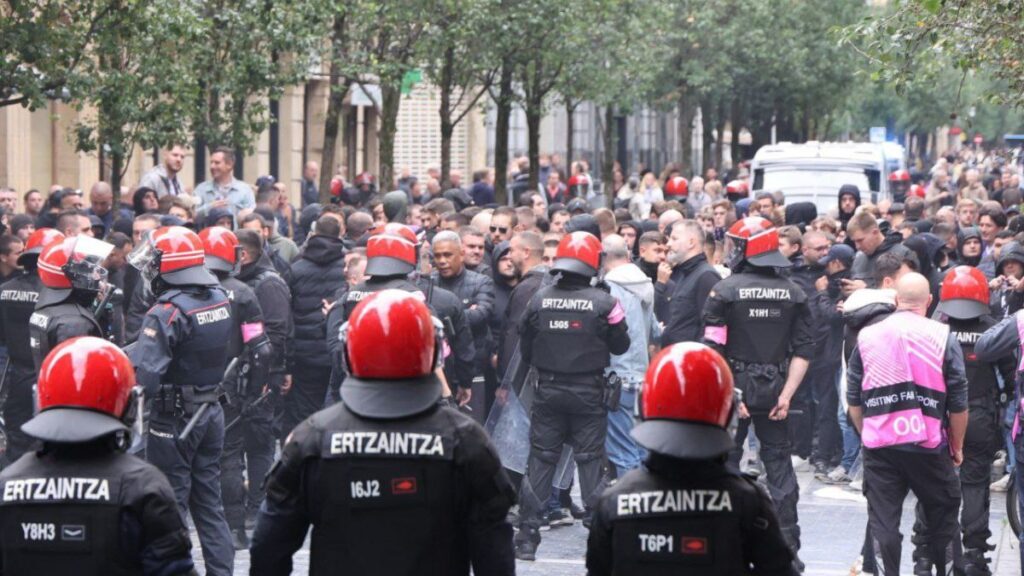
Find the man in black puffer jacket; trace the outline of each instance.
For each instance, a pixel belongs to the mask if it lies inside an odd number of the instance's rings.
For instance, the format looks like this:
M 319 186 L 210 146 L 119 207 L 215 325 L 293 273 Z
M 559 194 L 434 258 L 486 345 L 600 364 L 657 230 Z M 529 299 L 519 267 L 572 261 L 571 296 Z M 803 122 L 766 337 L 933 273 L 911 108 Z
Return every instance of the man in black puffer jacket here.
M 436 285 L 452 292 L 461 300 L 464 307 L 466 320 L 473 333 L 476 356 L 474 379 L 478 381 L 483 378 L 485 366 L 489 361 L 489 353 L 491 346 L 490 321 L 494 311 L 495 291 L 493 280 L 489 277 L 466 269 L 463 262 L 461 240 L 457 233 L 446 231 L 436 234 L 433 240 L 433 248 L 436 270 L 432 277 Z M 465 403 L 467 390 L 459 389 L 459 403 Z
M 285 397 L 281 431 L 283 439 L 297 425 L 322 407 L 331 373 L 331 361 L 326 348 L 325 317 L 322 310 L 324 301 L 333 301 L 335 293 L 346 283 L 344 257 L 345 253 L 341 238 L 341 230 L 337 220 L 330 216 L 323 216 L 316 221 L 315 233 L 310 236 L 298 258 L 292 265 L 292 272 L 289 284 L 294 332 L 293 344 L 288 347 L 287 372 L 292 375 L 292 385 Z

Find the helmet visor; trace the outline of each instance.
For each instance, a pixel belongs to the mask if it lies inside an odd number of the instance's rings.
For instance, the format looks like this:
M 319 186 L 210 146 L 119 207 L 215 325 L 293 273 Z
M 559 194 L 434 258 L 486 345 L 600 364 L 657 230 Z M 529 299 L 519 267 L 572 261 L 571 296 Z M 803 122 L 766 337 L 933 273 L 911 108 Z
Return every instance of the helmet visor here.
M 67 263 L 64 268 L 65 275 L 69 278 L 73 288 L 85 290 L 99 291 L 107 278 L 108 271 L 102 266 L 114 248 L 112 244 L 87 236 L 78 236 Z
M 145 232 L 139 245 L 134 248 L 127 258 L 128 264 L 140 271 L 147 284 L 157 277 L 158 271 L 158 259 L 159 253 L 151 239 L 151 235 L 152 231 Z

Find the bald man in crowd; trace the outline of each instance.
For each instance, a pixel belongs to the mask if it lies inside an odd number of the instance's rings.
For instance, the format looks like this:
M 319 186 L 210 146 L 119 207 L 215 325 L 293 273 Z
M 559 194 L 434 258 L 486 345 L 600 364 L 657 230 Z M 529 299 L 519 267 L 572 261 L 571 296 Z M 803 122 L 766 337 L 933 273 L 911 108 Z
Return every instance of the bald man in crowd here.
M 868 502 L 869 530 L 884 574 L 899 574 L 902 536 L 899 529 L 903 504 L 908 492 L 912 490 L 920 502 L 925 526 L 918 536 L 926 543 L 931 562 L 941 575 L 947 573 L 946 550 L 956 536 L 960 494 L 959 482 L 954 469 L 963 461 L 963 442 L 968 420 L 967 383 L 962 350 L 948 326 L 925 317 L 932 298 L 928 279 L 917 273 L 907 273 L 896 281 L 896 311 L 884 320 L 861 330 L 847 372 L 849 416 L 860 433 L 864 448 L 864 492 Z

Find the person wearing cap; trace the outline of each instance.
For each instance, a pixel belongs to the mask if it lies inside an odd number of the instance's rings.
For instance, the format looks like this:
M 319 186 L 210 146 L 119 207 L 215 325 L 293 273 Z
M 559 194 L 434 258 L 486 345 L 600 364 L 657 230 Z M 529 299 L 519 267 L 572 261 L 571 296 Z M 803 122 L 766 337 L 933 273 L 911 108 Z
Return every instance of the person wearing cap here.
M 629 472 L 603 494 L 596 505 L 587 545 L 586 563 L 588 576 L 650 576 L 682 574 L 745 574 L 795 576 L 791 552 L 781 532 L 770 496 L 758 483 L 734 471 L 725 462 L 733 445 L 739 406 L 734 394 L 732 374 L 725 360 L 710 347 L 692 342 L 675 344 L 661 351 L 651 362 L 643 382 L 637 409 L 643 421 L 631 431 L 636 441 L 650 451 L 643 467 Z
M 42 450 L 27 453 L 0 473 L 0 489 L 5 495 L 0 505 L 0 549 L 4 573 L 62 575 L 93 574 L 130 575 L 195 575 L 189 533 L 175 505 L 174 494 L 166 478 L 154 466 L 125 453 L 136 418 L 141 417 L 133 367 L 120 348 L 100 338 L 78 336 L 59 344 L 43 361 L 38 384 L 39 414 L 24 424 L 23 432 L 42 443 Z
M 568 234 L 561 239 L 551 271 L 558 276 L 554 284 L 541 288 L 530 301 L 520 323 L 522 361 L 536 369 L 538 381 L 530 423 L 530 451 L 520 493 L 520 524 L 516 539 L 516 558 L 523 560 L 535 560 L 540 538 L 541 515 L 550 496 L 556 468 L 564 443 L 572 447 L 579 474 L 582 500 L 591 511 L 606 483 L 603 473 L 608 408 L 615 405 L 618 394 L 605 378 L 604 371 L 610 364 L 610 355 L 622 355 L 629 350 L 630 340 L 624 310 L 616 298 L 590 283 L 600 270 L 602 257 L 602 242 L 589 232 L 577 231 Z
M 468 326 L 461 301 L 454 293 L 433 284 L 429 277 L 420 279 L 424 282 L 419 284 L 409 277 L 415 272 L 418 260 L 418 240 L 410 228 L 393 222 L 373 231 L 367 241 L 366 280 L 351 288 L 341 287 L 336 294 L 327 318 L 327 347 L 333 366 L 331 383 L 338 382 L 345 376 L 340 362 L 343 354 L 340 329 L 349 318 L 356 306 L 370 295 L 388 289 L 402 290 L 418 295 L 428 304 L 434 316 L 441 320 L 445 333 L 445 337 L 452 353 L 443 359 L 444 374 L 451 387 L 460 390 L 471 390 L 475 369 L 476 350 L 472 333 Z M 458 395 L 465 400 L 471 396 L 467 391 Z M 450 401 L 451 391 L 444 394 L 446 404 Z
M 191 513 L 202 546 L 206 575 L 229 576 L 233 572 L 234 551 L 221 495 L 220 479 L 225 425 L 220 386 L 229 362 L 228 348 L 235 326 L 230 301 L 213 274 L 206 269 L 203 241 L 195 233 L 185 227 L 161 227 L 146 234 L 129 256 L 129 263 L 141 272 L 140 282 L 146 282 L 156 301 L 144 317 L 138 339 L 129 352 L 139 382 L 152 405 L 149 428 L 145 440 L 146 458 L 166 475 L 173 489 L 181 516 Z
M 340 336 L 347 376 L 340 390 L 342 401 L 311 416 L 292 431 L 267 482 L 267 498 L 259 515 L 251 549 L 251 575 L 282 576 L 292 573 L 292 555 L 301 548 L 311 526 L 310 573 L 335 573 L 340 569 L 355 574 L 446 576 L 478 574 L 513 576 L 512 529 L 505 518 L 515 499 L 515 490 L 504 471 L 497 453 L 482 428 L 466 415 L 439 405 L 443 386 L 435 374 L 443 355 L 443 331 L 420 296 L 404 290 L 387 289 L 367 295 L 353 310 Z
M 775 502 L 783 535 L 793 553 L 794 563 L 802 572 L 803 565 L 797 556 L 800 544 L 797 508 L 799 488 L 791 460 L 792 446 L 789 439 L 787 421 L 791 401 L 805 376 L 814 347 L 814 335 L 807 294 L 779 270 L 791 267 L 791 263 L 779 250 L 778 230 L 766 218 L 748 217 L 736 222 L 727 233 L 728 264 L 733 275 L 715 284 L 703 309 L 704 343 L 713 346 L 728 360 L 736 379 L 736 387 L 743 395 L 740 404 L 740 422 L 731 459 L 738 466 L 749 427 L 753 426 L 761 445 L 761 454 Z
M 263 478 L 269 470 L 274 458 L 273 446 L 265 441 L 272 437 L 269 427 L 260 426 L 265 423 L 257 418 L 255 429 L 250 430 L 251 406 L 269 383 L 268 378 L 273 351 L 264 328 L 263 310 L 252 289 L 235 277 L 241 265 L 241 247 L 234 233 L 221 227 L 211 227 L 200 231 L 199 236 L 203 243 L 206 268 L 215 275 L 231 303 L 231 314 L 234 326 L 230 334 L 226 357 L 237 360 L 234 370 L 227 374 L 222 384 L 227 401 L 224 405 L 225 422 L 239 421 L 231 430 L 225 430 L 220 483 L 226 519 L 231 530 L 234 550 L 247 550 L 249 542 L 245 529 L 246 501 L 254 502 L 257 507 L 262 498 L 259 482 L 251 482 L 247 494 L 242 473 L 247 471 L 250 478 Z M 247 450 L 246 446 L 254 446 L 255 450 Z
M 896 311 L 881 321 L 861 329 L 847 367 L 847 400 L 850 419 L 860 433 L 863 445 L 864 493 L 868 502 L 868 532 L 879 574 L 899 574 L 902 538 L 899 521 L 907 493 L 912 490 L 920 503 L 924 521 L 917 537 L 928 552 L 917 569 L 927 568 L 927 573 L 947 574 L 947 549 L 956 538 L 956 516 L 960 506 L 960 485 L 953 467 L 963 464 L 964 435 L 968 422 L 968 387 L 961 347 L 949 326 L 924 317 L 932 299 L 927 279 L 913 271 L 896 280 Z
M 959 473 L 963 505 L 959 522 L 963 533 L 963 566 L 958 567 L 970 575 L 990 573 L 986 553 L 992 548 L 987 541 L 992 534 L 989 529 L 990 480 L 995 452 L 1001 443 L 1000 405 L 1005 405 L 1005 398 L 1014 396 L 1011 384 L 1016 373 L 1013 356 L 1007 356 L 994 363 L 979 362 L 973 348 L 983 333 L 997 323 L 990 314 L 988 282 L 983 273 L 973 267 L 961 266 L 948 271 L 942 282 L 936 318 L 948 324 L 962 350 L 968 386 L 968 422 L 964 440 L 964 460 Z M 920 545 L 915 552 L 915 558 L 927 557 L 928 550 Z M 919 510 L 918 521 L 923 523 L 924 517 Z M 1007 390 L 1000 387 L 1000 376 Z
M 993 313 L 999 318 L 1014 314 L 1024 306 L 1024 282 L 1020 282 L 1024 275 L 1024 247 L 1018 242 L 1012 241 L 1000 247 L 1000 252 L 996 267 L 996 276 L 989 283 L 989 288 L 992 294 L 992 303 Z
M 5 370 L 3 385 L 8 389 L 7 398 L 3 405 L 3 413 L 8 442 L 5 458 L 6 462 L 12 462 L 21 456 L 32 445 L 32 440 L 21 431 L 21 425 L 33 416 L 32 386 L 35 380 L 36 368 L 30 344 L 29 321 L 43 288 L 37 266 L 39 256 L 45 246 L 63 240 L 63 235 L 54 229 L 42 228 L 33 232 L 27 239 L 24 250 L 17 260 L 17 265 L 23 269 L 22 273 L 0 285 L 0 341 L 7 348 L 8 364 Z
M 100 293 L 114 289 L 106 281 L 108 271 L 102 266 L 114 245 L 86 236 L 61 238 L 52 242 L 42 250 L 37 261 L 38 271 L 43 287 L 29 321 L 30 344 L 37 372 L 50 351 L 63 341 L 76 336 L 87 336 L 106 337 L 95 315 L 96 302 Z

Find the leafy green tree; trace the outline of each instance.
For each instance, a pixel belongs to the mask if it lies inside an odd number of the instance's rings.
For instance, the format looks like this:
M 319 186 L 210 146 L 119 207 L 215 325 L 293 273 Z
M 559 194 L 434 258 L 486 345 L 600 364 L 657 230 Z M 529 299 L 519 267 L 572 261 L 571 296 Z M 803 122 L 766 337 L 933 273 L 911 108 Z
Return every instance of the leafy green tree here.
M 0 106 L 21 105 L 33 110 L 45 106 L 48 99 L 76 97 L 82 93 L 81 81 L 87 78 L 84 69 L 88 63 L 90 45 L 99 34 L 135 24 L 131 19 L 133 11 L 139 2 L 135 0 L 97 0 L 89 2 L 69 2 L 62 0 L 38 0 L 29 2 L 16 0 L 2 0 L 0 6 Z

